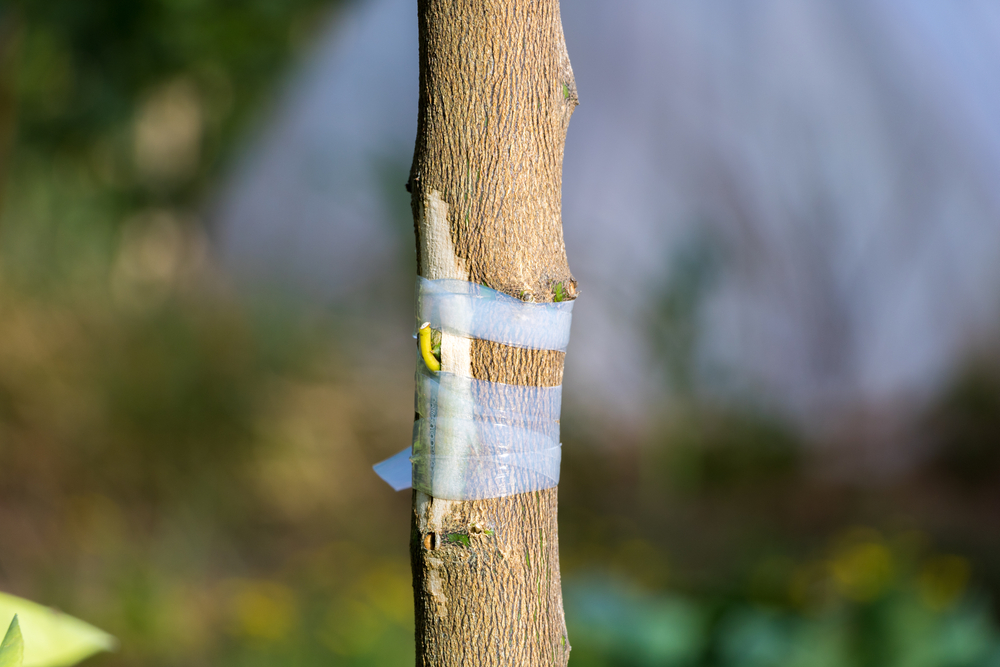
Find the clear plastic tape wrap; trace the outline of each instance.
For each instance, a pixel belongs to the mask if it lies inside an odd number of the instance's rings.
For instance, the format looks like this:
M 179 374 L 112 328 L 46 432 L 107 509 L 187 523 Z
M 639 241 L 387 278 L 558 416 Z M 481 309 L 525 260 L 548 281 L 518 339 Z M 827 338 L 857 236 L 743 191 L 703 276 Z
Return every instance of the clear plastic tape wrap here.
M 418 359 L 415 405 L 418 418 L 413 425 L 413 446 L 374 466 L 375 471 L 397 491 L 412 486 L 437 498 L 463 500 L 490 498 L 549 488 L 558 484 L 561 452 L 559 437 L 561 387 L 531 387 L 479 380 L 450 373 L 429 371 Z M 431 327 L 457 336 L 482 339 L 517 347 L 564 351 L 568 343 L 572 302 L 537 304 L 526 303 L 477 284 L 453 280 L 430 280 L 419 278 L 417 300 L 418 325 L 429 321 Z
M 561 448 L 559 441 L 559 414 L 561 402 L 561 387 L 528 387 L 477 380 L 445 373 L 428 374 L 417 372 L 416 411 L 420 418 L 414 424 L 412 454 L 412 486 L 435 497 L 449 499 L 478 499 L 504 496 L 558 485 Z
M 527 303 L 479 284 L 456 280 L 429 280 L 420 276 L 417 287 L 417 327 L 428 321 L 432 328 L 463 337 L 483 339 L 511 346 L 534 349 L 565 351 L 569 340 L 573 301 L 554 303 Z

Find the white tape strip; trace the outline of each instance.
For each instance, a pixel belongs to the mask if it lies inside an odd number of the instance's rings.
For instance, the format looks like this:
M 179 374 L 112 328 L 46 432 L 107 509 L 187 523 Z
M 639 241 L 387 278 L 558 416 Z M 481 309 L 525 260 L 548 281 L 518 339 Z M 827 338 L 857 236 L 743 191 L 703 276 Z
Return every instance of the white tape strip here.
M 430 322 L 432 328 L 456 335 L 487 340 L 511 346 L 538 349 L 565 351 L 569 340 L 573 301 L 554 303 L 527 303 L 484 286 L 459 280 L 429 280 L 418 276 L 417 295 L 417 328 L 424 322 Z
M 561 387 L 542 388 L 510 385 L 472 379 L 445 373 L 430 374 L 417 373 L 416 411 L 420 418 L 415 422 L 413 442 L 413 486 L 435 497 L 450 499 L 477 499 L 504 496 L 554 486 L 558 483 L 561 452 L 558 421 L 561 403 Z
M 410 460 L 413 447 L 409 447 L 373 466 L 376 473 L 396 491 L 403 490 L 412 487 L 412 465 Z
M 505 496 L 557 486 L 562 449 L 558 439 L 562 388 L 517 386 L 474 379 L 445 372 L 431 372 L 418 360 L 415 407 L 419 418 L 414 422 L 412 447 L 374 466 L 376 472 L 397 491 L 411 485 L 439 499 L 469 500 Z M 419 279 L 417 302 L 418 320 L 447 333 L 533 349 L 565 350 L 568 343 L 572 303 L 528 304 L 476 284 L 450 280 Z

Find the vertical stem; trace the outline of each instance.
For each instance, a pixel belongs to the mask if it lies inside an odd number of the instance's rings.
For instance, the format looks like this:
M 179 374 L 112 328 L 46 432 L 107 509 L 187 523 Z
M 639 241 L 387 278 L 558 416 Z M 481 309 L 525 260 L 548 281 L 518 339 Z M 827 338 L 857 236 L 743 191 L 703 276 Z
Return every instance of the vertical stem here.
M 526 301 L 551 302 L 557 290 L 568 298 L 576 298 L 576 284 L 568 268 L 561 223 L 561 173 L 566 130 L 578 98 L 562 32 L 558 0 L 418 0 L 420 43 L 420 101 L 417 139 L 410 179 L 420 275 L 433 279 L 462 279 L 483 284 Z M 474 501 L 447 501 L 415 491 L 411 546 L 416 612 L 417 665 L 422 667 L 567 665 L 570 648 L 564 623 L 558 553 L 556 488 L 502 498 Z M 444 335 L 441 341 L 442 370 L 463 376 L 529 386 L 558 386 L 562 380 L 563 353 L 520 350 L 489 342 Z

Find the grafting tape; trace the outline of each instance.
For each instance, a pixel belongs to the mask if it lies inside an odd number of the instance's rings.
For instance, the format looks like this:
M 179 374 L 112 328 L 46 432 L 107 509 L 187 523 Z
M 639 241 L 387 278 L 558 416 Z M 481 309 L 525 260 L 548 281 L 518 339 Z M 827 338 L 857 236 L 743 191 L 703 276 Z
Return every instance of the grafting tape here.
M 415 405 L 418 417 L 413 426 L 413 446 L 374 466 L 375 471 L 397 491 L 411 485 L 437 498 L 465 500 L 499 497 L 548 488 L 558 484 L 561 449 L 559 438 L 561 387 L 530 387 L 485 381 L 444 372 L 430 372 L 418 358 Z M 471 282 L 418 278 L 417 323 L 430 322 L 431 327 L 453 335 L 488 340 L 507 345 L 532 349 L 565 351 L 568 342 L 573 302 L 537 304 L 527 303 Z
M 417 288 L 417 327 L 428 321 L 431 327 L 454 335 L 487 340 L 511 346 L 534 349 L 565 351 L 569 340 L 573 301 L 554 303 L 528 303 L 478 284 L 459 280 L 430 280 L 419 276 Z

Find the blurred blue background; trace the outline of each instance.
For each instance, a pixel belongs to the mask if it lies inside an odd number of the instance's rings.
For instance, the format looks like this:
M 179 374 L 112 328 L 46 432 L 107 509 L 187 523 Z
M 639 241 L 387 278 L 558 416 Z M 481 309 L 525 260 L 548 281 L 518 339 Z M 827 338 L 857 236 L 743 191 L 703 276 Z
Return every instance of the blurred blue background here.
M 1000 666 L 1000 326 L 1000 9 L 984 0 L 962 3 L 757 0 L 732 6 L 681 0 L 575 1 L 563 5 L 563 19 L 580 95 L 565 150 L 564 227 L 571 267 L 581 286 L 565 380 L 561 506 L 562 562 L 574 665 Z M 409 494 L 393 494 L 369 468 L 408 443 L 412 410 L 414 244 L 406 183 L 416 127 L 417 55 L 415 4 L 407 0 L 94 0 L 25 0 L 0 10 L 0 588 L 65 610 L 115 633 L 123 648 L 88 665 L 386 665 L 412 662 L 412 607 L 407 550 Z

